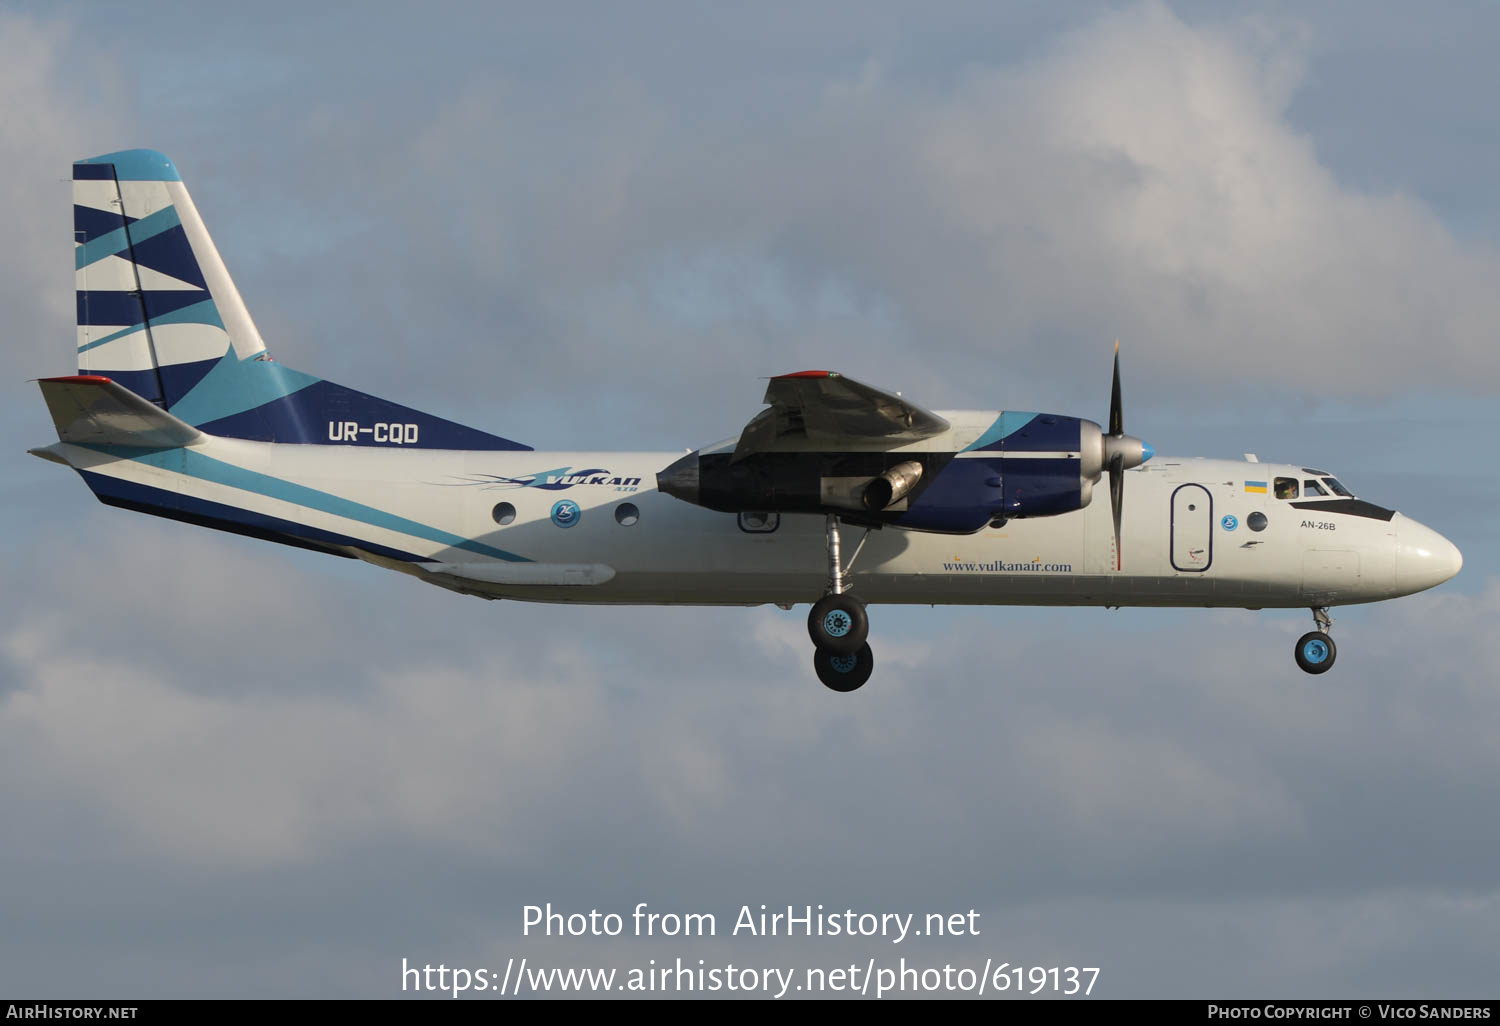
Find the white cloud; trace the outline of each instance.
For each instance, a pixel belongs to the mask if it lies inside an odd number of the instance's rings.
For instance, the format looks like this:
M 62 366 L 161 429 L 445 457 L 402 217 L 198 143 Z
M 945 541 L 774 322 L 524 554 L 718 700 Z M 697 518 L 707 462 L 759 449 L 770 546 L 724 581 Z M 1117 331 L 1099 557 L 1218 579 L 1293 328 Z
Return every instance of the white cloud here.
M 1205 388 L 1214 402 L 1274 383 L 1277 395 L 1372 396 L 1419 388 L 1496 392 L 1500 367 L 1489 340 L 1500 310 L 1493 288 L 1500 256 L 1485 243 L 1457 238 L 1421 200 L 1401 193 L 1369 194 L 1340 181 L 1286 117 L 1308 46 L 1305 29 L 1248 21 L 1225 26 L 1188 24 L 1159 3 L 1109 13 L 1026 63 L 975 67 L 936 85 L 898 77 L 873 60 L 767 116 L 750 95 L 709 93 L 705 116 L 691 100 L 613 81 L 544 108 L 509 82 L 478 82 L 403 153 L 389 153 L 367 180 L 382 211 L 402 221 L 410 246 L 431 245 L 451 279 L 413 278 L 412 310 L 431 311 L 433 294 L 460 288 L 471 308 L 503 312 L 512 330 L 499 337 L 511 381 L 537 381 L 558 368 L 651 393 L 666 366 L 704 384 L 674 393 L 676 409 L 703 412 L 749 377 L 814 362 L 895 381 L 939 404 L 980 404 L 1056 392 L 1077 366 L 1103 367 L 1112 337 L 1124 340 L 1135 379 L 1157 378 L 1159 389 Z
M 1162 5 L 1150 5 L 1110 16 L 1071 37 L 1054 55 L 1025 69 L 978 73 L 937 115 L 924 147 L 951 233 L 973 238 L 979 258 L 954 319 L 1008 327 L 1014 337 L 1031 340 L 1052 332 L 1121 336 L 1161 374 L 1204 384 L 1220 379 L 1275 380 L 1327 395 L 1389 394 L 1409 387 L 1465 385 L 1491 394 L 1500 382 L 1500 365 L 1487 341 L 1500 307 L 1487 283 L 1500 271 L 1500 257 L 1490 248 L 1457 240 L 1430 210 L 1408 195 L 1367 195 L 1341 184 L 1318 159 L 1314 140 L 1295 133 L 1287 121 L 1288 67 L 1285 38 L 1248 48 L 1245 36 L 1183 23 Z

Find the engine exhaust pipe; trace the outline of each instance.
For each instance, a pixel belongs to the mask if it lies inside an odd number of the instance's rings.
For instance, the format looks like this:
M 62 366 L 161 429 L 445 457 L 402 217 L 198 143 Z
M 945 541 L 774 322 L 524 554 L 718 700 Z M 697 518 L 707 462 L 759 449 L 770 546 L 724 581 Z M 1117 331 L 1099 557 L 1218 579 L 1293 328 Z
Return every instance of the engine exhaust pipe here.
M 866 487 L 863 494 L 863 503 L 867 510 L 878 511 L 886 509 L 906 496 L 919 481 L 922 475 L 922 465 L 915 461 L 906 461 L 890 468 L 870 482 Z

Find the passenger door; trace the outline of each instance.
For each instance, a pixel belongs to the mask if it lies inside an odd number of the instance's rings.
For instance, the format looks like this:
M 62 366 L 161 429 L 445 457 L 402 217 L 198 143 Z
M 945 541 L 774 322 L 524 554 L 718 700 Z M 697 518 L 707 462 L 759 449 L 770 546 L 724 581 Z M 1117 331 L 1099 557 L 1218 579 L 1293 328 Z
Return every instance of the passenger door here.
M 1172 493 L 1170 554 L 1172 566 L 1178 571 L 1191 572 L 1205 572 L 1212 563 L 1212 542 L 1213 506 L 1211 493 L 1203 485 L 1187 484 L 1179 487 Z

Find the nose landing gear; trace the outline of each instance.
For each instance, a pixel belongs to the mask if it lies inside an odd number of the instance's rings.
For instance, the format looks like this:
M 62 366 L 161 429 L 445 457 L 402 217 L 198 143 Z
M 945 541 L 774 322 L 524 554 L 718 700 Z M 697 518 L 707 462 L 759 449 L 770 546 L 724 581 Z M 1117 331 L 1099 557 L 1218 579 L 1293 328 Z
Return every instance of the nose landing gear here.
M 845 579 L 847 568 L 842 564 L 838 518 L 831 514 L 827 516 L 827 546 L 829 570 L 829 592 L 812 606 L 808 620 L 808 630 L 815 647 L 814 668 L 820 681 L 834 691 L 847 692 L 857 689 L 869 679 L 873 669 L 873 655 L 866 641 L 869 625 L 864 603 L 847 593 Z M 850 561 L 851 566 L 863 544 L 862 539 Z
M 1330 669 L 1336 660 L 1337 649 L 1331 635 L 1332 620 L 1326 607 L 1311 607 L 1317 629 L 1304 635 L 1297 641 L 1294 654 L 1297 665 L 1308 674 L 1320 674 Z

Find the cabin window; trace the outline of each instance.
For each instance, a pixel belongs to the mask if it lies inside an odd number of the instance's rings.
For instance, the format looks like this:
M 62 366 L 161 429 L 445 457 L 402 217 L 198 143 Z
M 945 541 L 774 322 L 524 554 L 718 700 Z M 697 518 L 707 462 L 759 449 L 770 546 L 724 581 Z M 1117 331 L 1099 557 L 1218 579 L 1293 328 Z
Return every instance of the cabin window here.
M 1279 477 L 1274 480 L 1274 494 L 1277 499 L 1296 499 L 1299 494 L 1298 482 L 1295 478 Z
M 1335 495 L 1343 497 L 1353 497 L 1353 494 L 1335 478 L 1331 477 L 1324 477 L 1323 481 Z
M 1308 479 L 1303 482 L 1303 490 L 1304 496 L 1314 496 L 1312 495 L 1325 496 L 1329 493 L 1314 479 Z
M 772 533 L 780 526 L 780 513 L 743 512 L 738 515 L 738 524 L 740 529 L 748 533 Z
M 632 526 L 639 521 L 639 509 L 634 503 L 624 502 L 615 507 L 614 516 L 618 524 L 622 526 Z
M 502 502 L 494 506 L 492 513 L 492 518 L 498 525 L 505 526 L 511 524 L 516 519 L 516 510 L 514 506 L 507 502 Z
M 1268 519 L 1262 512 L 1256 511 L 1249 514 L 1246 518 L 1246 524 L 1249 529 L 1256 532 L 1264 531 L 1268 523 Z

